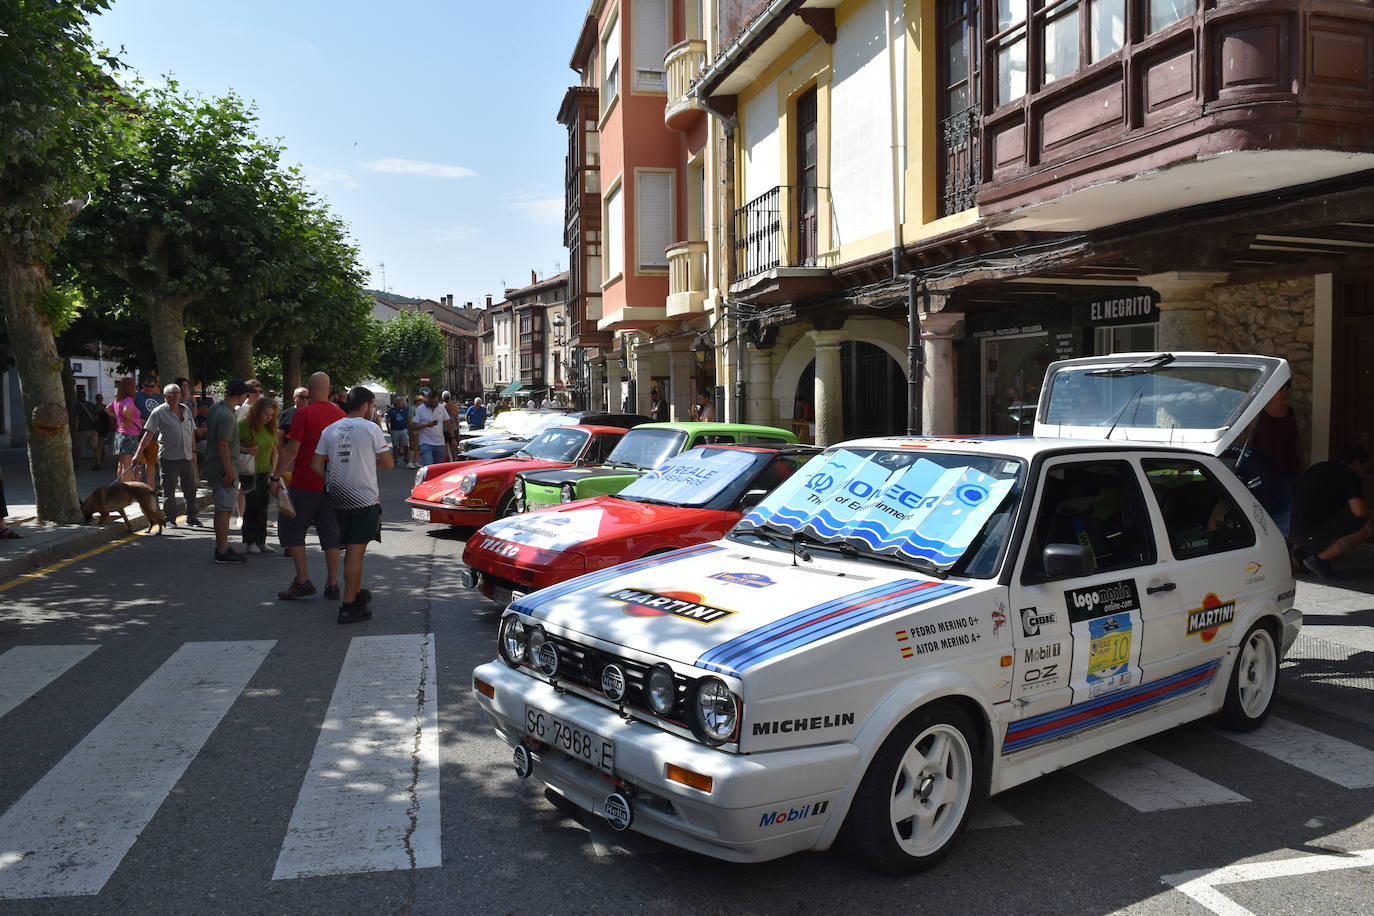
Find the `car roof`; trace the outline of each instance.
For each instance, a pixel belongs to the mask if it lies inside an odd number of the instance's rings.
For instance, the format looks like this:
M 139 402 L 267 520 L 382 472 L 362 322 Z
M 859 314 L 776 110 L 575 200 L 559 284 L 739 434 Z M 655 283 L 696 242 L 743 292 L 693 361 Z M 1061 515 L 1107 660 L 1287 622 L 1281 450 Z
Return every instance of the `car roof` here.
M 635 430 L 648 429 L 666 429 L 682 431 L 689 433 L 720 431 L 769 434 L 782 433 L 786 435 L 794 435 L 788 431 L 776 427 L 745 424 L 713 422 L 662 422 L 642 424 L 634 428 Z
M 1148 443 L 1117 440 L 1092 440 L 1071 438 L 999 435 L 948 436 L 893 436 L 858 439 L 836 444 L 846 447 L 893 449 L 928 449 L 932 451 L 986 455 L 1001 455 L 1029 460 L 1049 452 L 1166 451 L 1196 457 L 1199 453 L 1181 445 L 1173 448 L 1159 443 Z
M 566 426 L 552 427 L 550 429 L 572 429 L 585 430 L 595 434 L 607 434 L 622 435 L 629 431 L 620 427 L 605 426 L 593 424 L 571 424 Z

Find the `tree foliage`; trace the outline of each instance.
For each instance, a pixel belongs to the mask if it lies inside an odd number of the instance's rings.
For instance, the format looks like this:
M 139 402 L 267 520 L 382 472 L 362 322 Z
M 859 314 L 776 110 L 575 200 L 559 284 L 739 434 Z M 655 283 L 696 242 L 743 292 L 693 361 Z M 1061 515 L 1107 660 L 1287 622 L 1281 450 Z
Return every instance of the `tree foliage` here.
M 401 311 L 396 317 L 380 323 L 376 335 L 376 350 L 375 373 L 378 378 L 388 383 L 392 390 L 404 390 L 419 376 L 425 374 L 438 375 L 443 368 L 446 350 L 443 334 L 431 315 L 417 311 Z

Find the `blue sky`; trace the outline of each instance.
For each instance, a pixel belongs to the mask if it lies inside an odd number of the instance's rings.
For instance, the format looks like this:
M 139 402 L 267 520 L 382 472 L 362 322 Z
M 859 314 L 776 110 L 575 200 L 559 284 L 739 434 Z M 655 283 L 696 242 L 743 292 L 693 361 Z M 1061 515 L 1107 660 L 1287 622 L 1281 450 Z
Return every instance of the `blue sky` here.
M 383 261 L 387 289 L 404 295 L 435 298 L 452 292 L 459 303 L 527 284 L 533 269 L 542 277 L 567 268 L 561 222 L 566 131 L 555 119 L 563 93 L 578 77 L 567 65 L 587 7 L 586 0 L 397 0 L 384 4 L 339 0 L 113 0 L 112 8 L 92 21 L 96 40 L 114 49 L 147 80 L 171 73 L 187 91 L 214 96 L 232 89 L 258 103 L 261 134 L 283 139 L 289 161 L 299 164 L 318 191 L 349 224 L 374 287 L 381 288 Z

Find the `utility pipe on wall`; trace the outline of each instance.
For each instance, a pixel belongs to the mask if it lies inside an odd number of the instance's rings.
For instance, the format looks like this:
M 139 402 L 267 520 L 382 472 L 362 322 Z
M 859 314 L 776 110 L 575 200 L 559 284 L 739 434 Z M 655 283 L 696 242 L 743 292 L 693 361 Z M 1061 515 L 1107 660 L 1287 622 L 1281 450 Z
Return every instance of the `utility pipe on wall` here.
M 884 27 L 885 45 L 888 62 L 889 90 L 889 124 L 890 128 L 892 225 L 891 230 L 891 274 L 894 279 L 900 275 L 903 243 L 902 232 L 905 198 L 904 166 L 905 162 L 905 84 L 906 54 L 902 54 L 902 73 L 899 81 L 897 61 L 897 47 L 894 43 L 894 0 L 885 0 L 885 18 Z M 902 40 L 900 31 L 896 40 Z
M 924 294 L 918 277 L 914 274 L 908 278 L 907 303 L 908 321 L 907 372 L 908 416 L 907 435 L 922 435 L 923 419 L 922 415 L 924 363 L 921 345 L 921 316 L 919 305 Z

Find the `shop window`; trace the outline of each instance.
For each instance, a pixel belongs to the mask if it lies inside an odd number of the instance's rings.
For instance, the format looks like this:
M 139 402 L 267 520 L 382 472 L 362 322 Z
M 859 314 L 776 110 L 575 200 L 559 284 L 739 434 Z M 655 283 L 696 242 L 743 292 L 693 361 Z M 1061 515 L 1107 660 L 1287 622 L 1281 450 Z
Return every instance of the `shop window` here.
M 1054 466 L 1044 473 L 1034 533 L 1023 576 L 1025 582 L 1046 581 L 1048 577 L 1043 568 L 1043 548 L 1051 544 L 1078 544 L 1092 550 L 1096 573 L 1154 564 L 1156 557 L 1154 538 L 1138 480 L 1130 464 L 1124 461 L 1066 462 Z
M 1157 324 L 1135 324 L 1097 327 L 1094 332 L 1095 338 L 1094 355 L 1108 355 L 1116 353 L 1153 352 L 1157 351 Z
M 1183 560 L 1252 547 L 1255 542 L 1254 531 L 1244 513 L 1224 486 L 1199 462 L 1181 459 L 1146 459 L 1142 464 L 1161 513 L 1173 556 L 1179 560 Z
M 1007 435 L 1029 435 L 1033 428 L 1035 413 L 1046 368 L 1054 358 L 1049 333 L 1036 333 L 1025 335 L 984 339 L 982 343 L 983 418 L 982 429 L 986 434 Z

